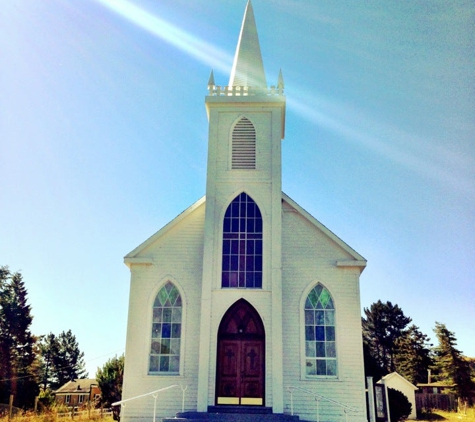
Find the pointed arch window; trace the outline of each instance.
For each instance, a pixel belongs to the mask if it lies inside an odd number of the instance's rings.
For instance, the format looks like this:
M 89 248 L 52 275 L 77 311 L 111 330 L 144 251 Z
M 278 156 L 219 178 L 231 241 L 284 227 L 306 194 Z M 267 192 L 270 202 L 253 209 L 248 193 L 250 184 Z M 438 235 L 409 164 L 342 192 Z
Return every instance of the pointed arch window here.
M 304 308 L 305 320 L 305 363 L 307 376 L 337 376 L 337 363 L 336 344 L 335 321 L 335 309 L 333 300 L 329 292 L 324 286 L 319 283 L 311 290 L 306 299 Z
M 252 198 L 245 193 L 241 193 L 231 202 L 226 211 L 223 224 L 223 244 L 222 267 L 222 288 L 262 288 L 262 272 L 263 228 L 261 212 Z
M 232 169 L 256 169 L 256 132 L 254 126 L 250 120 L 243 116 L 234 127 L 232 134 Z
M 149 374 L 179 374 L 180 364 L 181 337 L 182 321 L 182 299 L 178 290 L 174 284 L 169 281 L 159 290 L 153 305 L 153 312 L 149 369 Z

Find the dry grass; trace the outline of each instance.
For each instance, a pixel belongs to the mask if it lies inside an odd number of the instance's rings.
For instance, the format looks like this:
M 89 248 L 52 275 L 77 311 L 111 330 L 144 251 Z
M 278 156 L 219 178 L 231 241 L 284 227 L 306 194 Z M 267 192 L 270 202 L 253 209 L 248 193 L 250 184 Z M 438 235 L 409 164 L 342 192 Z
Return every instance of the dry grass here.
M 425 413 L 417 420 L 421 421 L 438 422 L 436 421 L 447 422 L 475 422 L 475 408 L 469 408 L 464 412 L 450 412 L 438 410 L 434 410 L 430 413 Z
M 49 412 L 40 414 L 36 414 L 32 412 L 28 413 L 14 416 L 11 420 L 11 422 L 75 422 L 115 422 L 111 416 L 106 416 L 102 417 L 98 416 L 93 416 L 89 418 L 87 415 L 75 415 L 72 420 L 71 416 L 59 417 L 56 412 Z M 0 422 L 10 422 L 7 416 L 0 418 Z

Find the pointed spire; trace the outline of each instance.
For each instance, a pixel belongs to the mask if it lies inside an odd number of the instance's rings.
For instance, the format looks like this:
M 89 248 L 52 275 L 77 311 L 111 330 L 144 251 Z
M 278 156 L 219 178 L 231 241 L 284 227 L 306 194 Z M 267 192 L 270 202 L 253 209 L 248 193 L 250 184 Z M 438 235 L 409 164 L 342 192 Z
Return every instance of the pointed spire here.
M 208 83 L 208 89 L 209 89 L 215 86 L 214 73 L 212 69 L 211 72 Z
M 280 68 L 278 79 L 278 83 L 277 85 L 279 89 L 284 89 L 284 80 L 283 78 L 282 71 Z
M 249 0 L 247 4 L 242 24 L 239 38 L 229 82 L 229 86 L 242 86 L 265 87 L 267 86 L 258 37 L 254 14 L 251 1 Z

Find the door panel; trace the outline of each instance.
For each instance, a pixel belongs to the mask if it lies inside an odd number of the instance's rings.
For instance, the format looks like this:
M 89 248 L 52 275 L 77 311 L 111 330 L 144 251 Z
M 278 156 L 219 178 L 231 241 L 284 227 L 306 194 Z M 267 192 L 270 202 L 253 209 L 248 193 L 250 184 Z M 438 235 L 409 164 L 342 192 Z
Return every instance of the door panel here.
M 218 368 L 220 368 L 218 379 L 218 397 L 239 397 L 240 385 L 239 381 L 240 379 L 240 365 L 237 364 L 240 362 L 240 348 L 239 342 L 226 340 L 220 342 L 219 353 L 219 363 Z
M 232 340 L 221 340 L 219 347 L 219 360 L 217 381 L 218 383 L 218 404 L 255 404 L 262 405 L 263 400 L 263 384 L 264 370 L 263 341 L 259 340 L 248 341 Z M 242 399 L 236 403 L 236 399 L 230 401 L 223 398 L 232 398 Z M 255 400 L 244 400 L 247 403 L 243 403 L 243 398 Z
M 244 377 L 258 377 L 261 375 L 262 363 L 263 359 L 262 352 L 262 341 L 242 341 L 243 357 L 243 369 Z
M 222 319 L 218 332 L 218 348 L 216 382 L 216 404 L 249 405 L 264 405 L 265 347 L 265 334 L 261 318 L 255 309 L 245 300 L 240 300 L 231 307 Z
M 242 348 L 241 389 L 241 397 L 252 398 L 263 398 L 263 354 L 262 352 L 263 346 L 261 341 L 243 341 L 241 344 Z

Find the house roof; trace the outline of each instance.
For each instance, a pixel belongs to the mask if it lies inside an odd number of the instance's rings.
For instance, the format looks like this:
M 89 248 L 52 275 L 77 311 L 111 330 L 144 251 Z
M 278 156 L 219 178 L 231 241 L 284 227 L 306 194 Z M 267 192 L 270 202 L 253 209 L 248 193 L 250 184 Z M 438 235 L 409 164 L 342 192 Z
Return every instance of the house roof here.
M 377 382 L 377 384 L 382 384 L 383 380 L 388 381 L 395 380 L 393 379 L 397 378 L 403 381 L 410 388 L 414 390 L 417 390 L 418 388 L 404 377 L 398 373 L 396 372 L 392 372 L 392 373 L 385 375 L 382 379 Z
M 439 381 L 440 382 L 424 383 L 418 383 L 417 386 L 420 387 L 433 387 L 450 388 L 455 387 L 455 384 L 450 384 L 445 382 Z
M 98 385 L 97 380 L 95 379 L 78 379 L 69 381 L 65 384 L 55 391 L 55 394 L 63 394 L 80 393 L 80 392 L 84 393 L 88 393 L 91 391 L 92 385 Z
M 290 206 L 290 208 L 301 215 L 336 244 L 350 255 L 350 259 L 344 260 L 340 260 L 335 263 L 337 267 L 345 268 L 356 267 L 363 271 L 366 265 L 366 259 L 357 252 L 326 227 L 294 201 L 289 196 L 282 192 L 282 200 Z M 132 264 L 151 265 L 154 261 L 150 258 L 142 258 L 137 256 L 144 250 L 167 233 L 201 206 L 205 205 L 206 197 L 204 196 L 197 201 L 158 231 L 138 246 L 124 257 L 125 264 L 129 266 Z

